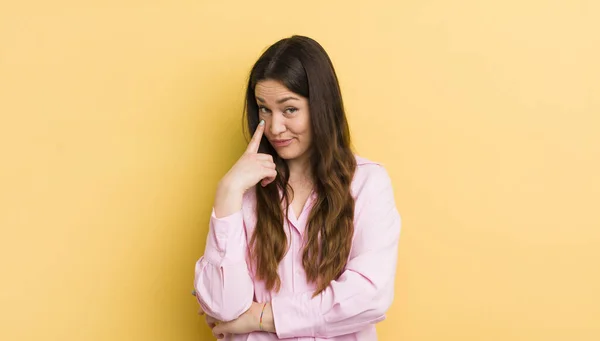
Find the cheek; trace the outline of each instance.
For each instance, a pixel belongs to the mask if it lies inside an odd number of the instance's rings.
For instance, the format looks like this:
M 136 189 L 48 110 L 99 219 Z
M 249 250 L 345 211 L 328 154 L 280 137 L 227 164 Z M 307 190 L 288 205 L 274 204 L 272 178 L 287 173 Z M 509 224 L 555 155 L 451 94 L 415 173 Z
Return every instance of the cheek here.
M 270 136 L 271 128 L 271 118 L 267 115 L 259 115 L 259 121 L 262 120 L 266 121 L 265 122 L 265 126 L 264 135 L 268 137 Z
M 312 137 L 311 133 L 310 128 L 307 129 L 304 125 L 302 128 L 302 132 L 298 134 L 299 143 L 298 147 L 302 150 L 306 150 L 311 146 L 312 142 Z
M 311 122 L 308 120 L 307 119 L 305 123 L 304 121 L 302 125 L 302 129 L 303 133 L 302 134 L 306 142 L 310 142 L 312 137 L 312 133 Z
M 300 117 L 297 118 L 297 119 L 293 121 L 290 127 L 294 132 L 300 135 L 302 135 L 303 138 L 307 138 L 310 134 L 311 130 L 311 127 L 310 122 L 308 118 Z

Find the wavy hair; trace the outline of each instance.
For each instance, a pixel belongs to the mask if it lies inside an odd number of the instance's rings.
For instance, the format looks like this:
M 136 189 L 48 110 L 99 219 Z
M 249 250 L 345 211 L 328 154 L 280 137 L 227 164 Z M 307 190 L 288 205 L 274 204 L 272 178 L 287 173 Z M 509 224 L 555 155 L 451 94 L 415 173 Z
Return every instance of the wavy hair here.
M 354 199 L 351 194 L 351 184 L 356 167 L 356 160 L 351 149 L 350 132 L 344 109 L 338 80 L 331 61 L 323 47 L 313 39 L 302 36 L 293 36 L 274 43 L 264 52 L 252 68 L 247 87 L 245 103 L 245 118 L 248 135 L 256 129 L 259 122 L 258 106 L 255 97 L 255 88 L 258 82 L 264 80 L 277 80 L 291 91 L 308 99 L 312 134 L 312 144 L 309 149 L 314 188 L 317 198 L 309 216 L 304 238 L 302 262 L 308 281 L 316 285 L 315 295 L 320 293 L 342 274 L 349 256 L 354 228 Z M 268 290 L 280 291 L 281 281 L 278 272 L 278 266 L 289 247 L 284 225 L 293 191 L 289 183 L 289 169 L 286 163 L 276 152 L 264 136 L 258 152 L 272 154 L 278 173 L 275 181 L 265 187 L 256 184 L 256 214 L 258 218 L 255 230 L 250 240 L 249 255 L 258 278 L 264 281 Z

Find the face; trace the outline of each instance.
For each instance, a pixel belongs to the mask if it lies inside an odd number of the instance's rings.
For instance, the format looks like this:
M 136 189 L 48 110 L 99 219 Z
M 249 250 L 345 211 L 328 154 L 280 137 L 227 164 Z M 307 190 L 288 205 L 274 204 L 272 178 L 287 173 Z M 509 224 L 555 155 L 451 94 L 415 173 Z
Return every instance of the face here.
M 255 90 L 255 95 L 259 111 L 259 119 L 265 120 L 265 135 L 280 157 L 288 161 L 295 160 L 303 160 L 307 158 L 312 139 L 311 135 L 310 118 L 308 99 L 292 92 L 281 83 L 273 80 L 265 80 L 257 83 Z

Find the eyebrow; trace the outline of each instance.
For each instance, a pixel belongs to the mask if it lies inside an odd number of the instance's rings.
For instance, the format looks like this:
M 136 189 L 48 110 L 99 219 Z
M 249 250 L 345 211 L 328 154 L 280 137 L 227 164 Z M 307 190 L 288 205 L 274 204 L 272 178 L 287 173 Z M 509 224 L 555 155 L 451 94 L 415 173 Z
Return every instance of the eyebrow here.
M 297 98 L 292 96 L 288 96 L 280 99 L 275 102 L 278 104 L 280 104 L 285 102 L 289 100 L 300 100 Z M 256 97 L 257 101 L 264 103 L 265 103 L 265 101 L 264 99 L 260 97 Z

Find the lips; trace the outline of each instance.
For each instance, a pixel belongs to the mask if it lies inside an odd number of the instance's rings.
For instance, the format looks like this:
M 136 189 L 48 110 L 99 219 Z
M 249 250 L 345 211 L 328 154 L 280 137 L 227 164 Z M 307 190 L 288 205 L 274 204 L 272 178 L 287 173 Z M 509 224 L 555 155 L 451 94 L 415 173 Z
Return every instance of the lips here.
M 271 142 L 274 147 L 284 147 L 289 145 L 294 140 L 292 139 L 287 139 L 283 140 L 284 139 L 280 140 L 272 140 Z

